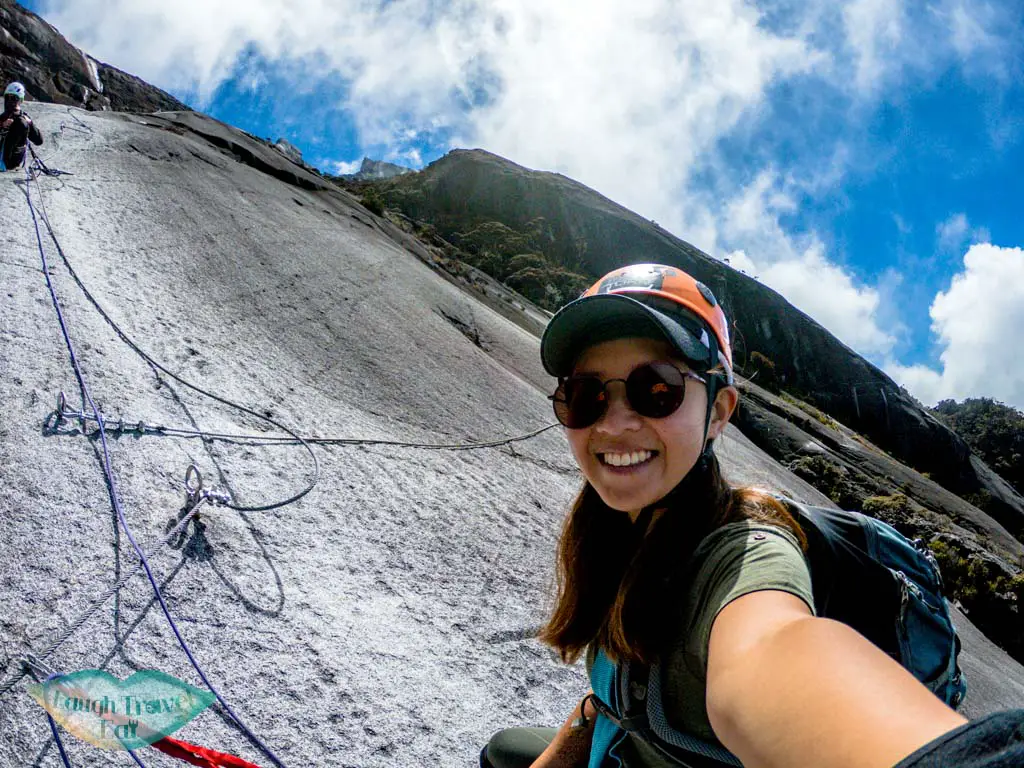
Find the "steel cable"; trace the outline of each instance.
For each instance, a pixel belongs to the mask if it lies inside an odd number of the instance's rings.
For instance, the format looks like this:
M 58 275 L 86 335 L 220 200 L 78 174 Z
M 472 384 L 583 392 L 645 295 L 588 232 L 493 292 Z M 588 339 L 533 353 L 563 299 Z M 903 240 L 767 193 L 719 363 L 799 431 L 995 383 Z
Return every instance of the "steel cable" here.
M 110 316 L 77 275 L 53 230 L 45 209 L 45 202 L 41 201 L 41 218 L 68 272 L 85 296 L 120 339 L 150 365 L 184 386 L 216 401 L 259 419 L 290 435 L 293 440 L 303 446 L 309 454 L 313 463 L 312 478 L 305 488 L 284 500 L 262 505 L 240 505 L 229 502 L 226 506 L 237 511 L 254 512 L 268 511 L 282 507 L 299 500 L 313 490 L 319 480 L 320 474 L 319 462 L 309 442 L 288 427 L 254 410 L 217 395 L 191 383 L 168 369 L 147 353 L 126 334 Z
M 198 437 L 204 439 L 244 442 L 255 444 L 296 444 L 296 438 L 287 436 L 233 433 L 221 433 L 151 424 L 140 421 L 118 419 L 112 426 L 109 419 L 104 419 L 105 428 L 114 434 L 133 433 L 143 435 L 148 433 L 172 437 Z M 473 450 L 497 447 L 534 438 L 560 425 L 554 423 L 527 433 L 511 437 L 486 441 L 459 443 L 426 443 L 373 438 L 303 437 L 309 444 L 333 445 L 378 445 L 439 450 Z M 83 425 L 96 422 L 95 418 L 85 413 L 66 410 L 63 406 L 65 401 L 61 395 L 55 415 L 61 420 L 77 420 Z

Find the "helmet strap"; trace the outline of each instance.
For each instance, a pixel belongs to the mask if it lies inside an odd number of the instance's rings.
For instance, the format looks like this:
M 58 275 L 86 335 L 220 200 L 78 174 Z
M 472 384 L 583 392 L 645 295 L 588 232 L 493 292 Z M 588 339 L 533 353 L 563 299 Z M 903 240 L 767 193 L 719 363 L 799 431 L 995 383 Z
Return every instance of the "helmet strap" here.
M 702 444 L 703 448 L 699 461 L 709 460 L 713 441 L 708 440 L 712 415 L 716 398 L 720 387 L 719 375 L 709 372 L 706 388 L 707 394 L 707 404 Z M 709 334 L 710 348 L 710 356 L 712 363 L 712 369 L 718 358 L 718 344 L 714 334 Z

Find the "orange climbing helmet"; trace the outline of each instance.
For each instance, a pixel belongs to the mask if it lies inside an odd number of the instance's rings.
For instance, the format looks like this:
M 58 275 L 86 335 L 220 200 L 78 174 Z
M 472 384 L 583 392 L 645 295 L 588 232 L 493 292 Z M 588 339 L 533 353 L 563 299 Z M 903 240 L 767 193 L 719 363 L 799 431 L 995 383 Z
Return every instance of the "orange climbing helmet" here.
M 733 382 L 732 354 L 726 316 L 715 296 L 707 286 L 677 267 L 652 264 L 637 264 L 614 270 L 597 281 L 579 298 L 562 307 L 549 322 L 541 341 L 541 354 L 545 369 L 555 377 L 568 376 L 580 353 L 587 347 L 600 342 L 632 335 L 664 339 L 674 346 L 684 358 L 697 364 L 704 372 L 721 365 L 725 370 L 726 383 Z

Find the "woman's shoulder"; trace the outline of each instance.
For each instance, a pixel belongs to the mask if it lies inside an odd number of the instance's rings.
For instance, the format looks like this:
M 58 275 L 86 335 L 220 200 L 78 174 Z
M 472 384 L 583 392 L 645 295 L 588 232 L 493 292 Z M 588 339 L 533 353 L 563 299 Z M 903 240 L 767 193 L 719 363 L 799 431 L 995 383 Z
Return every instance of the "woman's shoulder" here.
M 691 566 L 693 594 L 704 601 L 723 606 L 729 601 L 749 592 L 764 589 L 779 589 L 796 594 L 813 606 L 809 565 L 797 536 L 784 525 L 762 520 L 743 519 L 725 524 L 708 535 L 695 552 Z
M 797 538 L 789 528 L 781 523 L 751 519 L 740 519 L 720 526 L 707 535 L 697 548 L 695 554 L 699 557 L 706 557 L 712 553 L 724 550 L 746 550 L 769 547 L 774 548 L 780 545 L 788 545 L 800 552 L 801 548 Z

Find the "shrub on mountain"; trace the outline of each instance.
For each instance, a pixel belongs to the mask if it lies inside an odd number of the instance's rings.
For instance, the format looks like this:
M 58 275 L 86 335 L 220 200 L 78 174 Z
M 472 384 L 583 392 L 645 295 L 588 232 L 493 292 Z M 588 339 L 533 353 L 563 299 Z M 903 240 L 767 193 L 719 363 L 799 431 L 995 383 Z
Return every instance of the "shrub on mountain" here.
M 378 216 L 383 216 L 385 207 L 383 199 L 378 191 L 374 187 L 369 187 L 364 190 L 360 200 L 363 206 Z
M 455 253 L 455 257 L 479 269 L 500 282 L 504 279 L 507 260 L 499 254 L 486 249 L 476 252 L 464 251 L 460 249 Z
M 538 265 L 534 262 L 510 275 L 504 280 L 505 284 L 548 311 L 556 311 L 565 303 L 575 298 L 589 286 L 590 279 L 544 261 Z
M 758 351 L 753 351 L 745 368 L 746 375 L 756 384 L 772 392 L 778 392 L 780 383 L 774 362 L 765 355 Z
M 522 253 L 514 256 L 507 261 L 507 272 L 509 276 L 513 275 L 525 269 L 531 268 L 544 270 L 550 266 L 543 255 L 535 253 Z
M 940 533 L 929 541 L 928 546 L 938 562 L 944 585 L 944 593 L 948 598 L 958 600 L 976 625 L 985 627 L 985 634 L 1019 660 L 1024 653 L 1024 611 L 1021 606 L 1024 595 L 1024 573 L 1011 573 L 983 551 L 967 546 L 952 534 Z
M 786 466 L 793 473 L 827 496 L 835 503 L 841 507 L 849 509 L 856 509 L 860 506 L 865 494 L 856 481 L 867 478 L 852 478 L 846 467 L 821 455 L 800 456 Z
M 978 455 L 1020 493 L 1024 493 L 1024 413 L 1002 403 L 989 398 L 968 398 L 961 403 L 951 400 L 943 400 L 932 411 L 963 438 Z
M 872 496 L 865 498 L 861 505 L 861 509 L 864 513 L 888 523 L 903 532 L 910 522 L 911 504 L 907 496 L 901 493 L 895 493 L 890 495 L 880 496 Z
M 456 233 L 453 237 L 455 242 L 461 249 L 471 252 L 478 253 L 486 250 L 507 257 L 530 252 L 536 250 L 531 234 L 519 232 L 498 221 L 485 221 L 466 231 Z
M 412 218 L 419 218 L 418 214 L 422 208 L 425 195 L 424 190 L 414 187 L 401 186 L 396 183 L 384 183 L 376 182 L 373 187 L 378 190 L 388 206 L 399 210 Z

